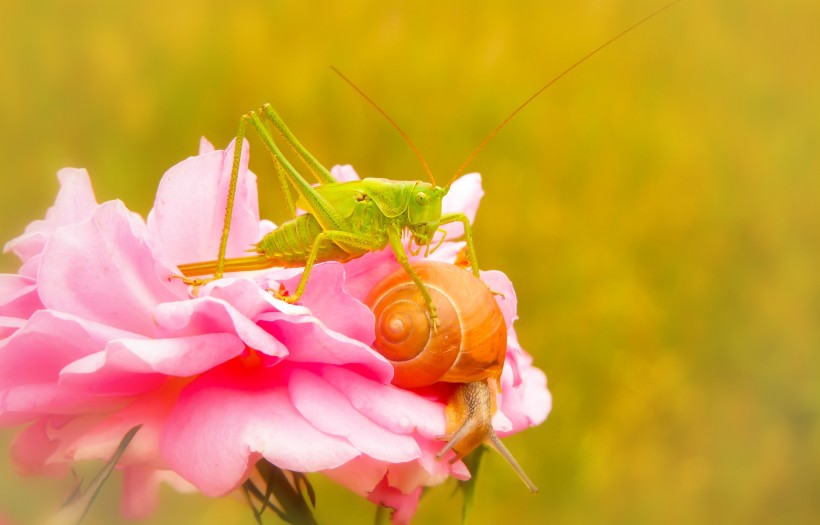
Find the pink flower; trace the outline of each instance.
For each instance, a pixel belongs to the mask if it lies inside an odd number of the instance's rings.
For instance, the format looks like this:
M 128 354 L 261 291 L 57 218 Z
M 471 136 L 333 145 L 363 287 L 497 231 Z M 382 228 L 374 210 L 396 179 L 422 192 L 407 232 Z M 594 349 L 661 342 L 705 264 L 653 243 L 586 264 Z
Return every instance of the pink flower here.
M 273 269 L 260 272 L 231 274 L 194 291 L 177 278 L 177 264 L 215 258 L 220 238 L 233 146 L 218 152 L 204 141 L 199 155 L 185 160 L 165 173 L 147 222 L 117 201 L 96 203 L 86 171 L 66 168 L 58 174 L 62 188 L 44 220 L 31 223 L 23 235 L 5 245 L 23 261 L 18 274 L 0 274 L 0 425 L 28 424 L 15 441 L 12 453 L 17 466 L 25 473 L 62 474 L 74 460 L 109 458 L 128 429 L 143 424 L 119 463 L 125 475 L 124 512 L 141 517 L 151 512 L 159 481 L 212 496 L 223 496 L 241 485 L 261 458 L 285 470 L 324 473 L 356 492 L 399 509 L 393 519 L 405 523 L 414 512 L 422 486 L 438 484 L 449 477 L 469 478 L 465 465 L 435 459 L 441 444 L 434 438 L 444 433 L 444 395 L 433 389 L 425 396 L 389 385 L 393 367 L 370 347 L 374 339 L 373 315 L 361 300 L 375 281 L 398 266 L 389 250 L 368 255 L 344 265 L 332 262 L 315 266 L 300 305 L 285 304 L 266 290 L 282 284 L 293 290 L 302 270 Z M 533 366 L 510 328 L 508 357 L 502 378 L 502 394 L 494 425 L 502 436 L 542 422 L 551 408 L 544 374 Z M 248 151 L 245 145 L 227 256 L 239 256 L 274 225 L 259 220 L 255 176 L 247 170 Z M 472 174 L 456 181 L 444 204 L 474 214 L 481 196 L 480 177 Z M 484 272 L 483 279 L 507 297 L 502 305 L 509 327 L 515 318 L 515 296 L 510 282 L 499 272 Z M 432 257 L 452 261 L 462 244 L 447 241 Z M 333 168 L 338 177 L 357 177 L 349 166 Z

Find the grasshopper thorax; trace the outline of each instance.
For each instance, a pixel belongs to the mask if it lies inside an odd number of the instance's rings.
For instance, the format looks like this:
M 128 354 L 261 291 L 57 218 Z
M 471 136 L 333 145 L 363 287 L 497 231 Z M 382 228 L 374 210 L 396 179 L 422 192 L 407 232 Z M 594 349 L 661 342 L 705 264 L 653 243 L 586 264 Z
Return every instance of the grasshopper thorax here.
M 413 188 L 409 197 L 407 211 L 407 226 L 414 238 L 415 243 L 420 246 L 429 244 L 434 234 L 438 230 L 442 213 L 442 201 L 449 188 L 437 186 L 426 182 L 417 182 Z

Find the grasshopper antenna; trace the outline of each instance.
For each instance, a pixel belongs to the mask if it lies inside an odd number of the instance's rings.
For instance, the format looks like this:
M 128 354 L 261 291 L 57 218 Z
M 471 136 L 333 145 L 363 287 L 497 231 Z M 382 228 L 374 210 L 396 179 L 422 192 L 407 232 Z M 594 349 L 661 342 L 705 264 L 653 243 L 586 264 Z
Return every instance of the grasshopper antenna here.
M 369 97 L 355 84 L 343 74 L 335 67 L 331 65 L 331 69 L 356 91 L 384 117 L 398 132 L 412 149 L 421 162 L 433 185 L 435 185 L 435 181 L 432 172 L 420 151 L 411 140 L 408 136 L 388 114 Z
M 533 100 L 557 81 L 566 75 L 587 60 L 614 42 L 633 30 L 680 2 L 682 0 L 674 0 L 653 12 L 611 38 L 590 52 L 551 80 L 527 99 L 517 108 L 489 134 L 469 156 L 458 169 L 447 185 L 448 188 L 457 178 L 461 176 L 468 165 L 473 161 L 476 156 L 497 133 L 502 129 L 523 109 Z

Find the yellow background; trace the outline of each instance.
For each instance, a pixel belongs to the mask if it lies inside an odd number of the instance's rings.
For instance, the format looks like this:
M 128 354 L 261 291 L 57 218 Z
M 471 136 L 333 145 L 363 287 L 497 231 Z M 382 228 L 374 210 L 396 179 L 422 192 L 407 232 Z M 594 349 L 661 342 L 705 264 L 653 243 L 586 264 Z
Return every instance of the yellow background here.
M 806 1 L 744 2 L 686 0 L 597 55 L 538 98 L 482 151 L 471 168 L 483 174 L 487 193 L 474 226 L 480 266 L 504 270 L 516 284 L 519 300 L 519 338 L 548 375 L 555 407 L 545 425 L 505 440 L 542 492 L 531 497 L 499 457 L 488 456 L 479 485 L 474 524 L 524 523 L 810 523 L 820 518 L 819 346 L 820 342 L 820 154 L 820 3 Z M 1 156 L 0 239 L 5 242 L 46 211 L 57 191 L 56 170 L 65 166 L 87 167 L 100 201 L 118 197 L 145 215 L 164 170 L 195 152 L 202 134 L 222 148 L 235 132 L 239 116 L 267 101 L 275 106 L 304 144 L 325 164 L 352 163 L 363 177 L 424 178 L 417 159 L 387 123 L 328 69 L 335 64 L 377 101 L 411 136 L 443 182 L 485 135 L 537 88 L 593 48 L 659 6 L 659 1 L 521 2 L 512 7 L 496 2 L 209 2 L 148 0 L 143 2 L 68 1 L 3 3 L 0 7 L 0 143 Z M 252 524 L 251 514 L 240 502 L 179 495 L 164 490 L 154 523 Z M 16 477 L 4 452 L 0 461 L 0 509 L 31 519 L 56 505 L 61 484 Z M 370 523 L 370 505 L 316 477 L 321 523 Z M 445 486 L 424 497 L 416 523 L 455 523 L 460 503 Z M 261 178 L 263 216 L 283 220 L 271 165 L 259 155 L 251 164 Z M 104 490 L 87 523 L 116 523 L 117 481 Z M 5 254 L 0 269 L 14 271 L 17 261 Z M 0 445 L 5 449 L 12 433 L 5 430 Z

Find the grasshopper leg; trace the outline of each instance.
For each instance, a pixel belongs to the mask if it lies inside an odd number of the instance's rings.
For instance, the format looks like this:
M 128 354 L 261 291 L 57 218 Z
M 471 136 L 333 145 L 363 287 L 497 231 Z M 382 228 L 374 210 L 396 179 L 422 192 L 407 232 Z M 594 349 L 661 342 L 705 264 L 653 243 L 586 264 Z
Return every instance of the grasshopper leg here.
M 468 217 L 463 213 L 448 213 L 442 215 L 440 221 L 440 225 L 456 222 L 462 222 L 464 229 L 464 235 L 466 243 L 466 257 L 473 273 L 476 277 L 480 277 L 478 264 L 474 246 L 471 226 Z
M 430 313 L 430 320 L 434 333 L 436 332 L 440 323 L 438 319 L 436 309 L 429 291 L 426 286 L 410 264 L 403 244 L 401 238 L 401 229 L 389 227 L 387 230 L 390 245 L 395 255 L 397 260 L 402 266 L 417 286 L 427 306 Z
M 302 145 L 285 124 L 279 115 L 275 112 L 270 104 L 264 104 L 259 110 L 261 115 L 272 124 L 286 142 L 308 168 L 320 183 L 325 184 L 338 182 L 322 164 Z
M 333 230 L 320 232 L 316 238 L 306 261 L 303 273 L 299 283 L 296 289 L 292 294 L 286 295 L 279 291 L 273 291 L 274 295 L 279 299 L 289 303 L 294 303 L 298 301 L 303 294 L 313 267 L 318 256 L 319 250 L 324 243 L 331 242 L 335 243 L 339 245 L 348 246 L 367 251 L 373 251 L 381 249 L 385 243 L 383 239 L 346 232 Z

